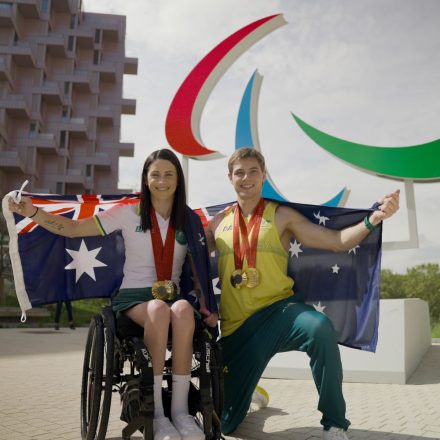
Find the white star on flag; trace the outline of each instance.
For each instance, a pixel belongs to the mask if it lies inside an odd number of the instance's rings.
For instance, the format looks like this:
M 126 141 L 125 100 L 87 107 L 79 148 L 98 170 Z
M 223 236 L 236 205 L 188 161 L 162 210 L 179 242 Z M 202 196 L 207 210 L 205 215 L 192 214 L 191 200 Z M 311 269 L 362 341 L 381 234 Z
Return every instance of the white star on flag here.
M 348 252 L 349 255 L 352 251 L 353 252 L 355 256 L 356 254 L 356 249 L 361 247 L 358 245 L 354 246 L 356 247 L 351 248 Z
M 324 310 L 326 307 L 325 305 L 321 305 L 321 303 L 319 300 L 318 304 L 312 304 L 316 311 L 321 312 L 319 313 L 325 314 L 324 311 Z
M 323 224 L 325 227 L 325 222 L 330 219 L 328 217 L 322 216 L 321 217 L 320 212 L 319 210 L 317 214 L 315 213 L 313 214 L 315 218 L 319 220 L 319 225 Z
M 340 268 L 336 263 L 333 267 L 332 265 L 332 273 L 334 273 L 338 274 L 338 273 L 340 269 Z
M 303 250 L 299 247 L 301 247 L 301 243 L 298 243 L 295 239 L 294 243 L 290 243 L 289 253 L 290 252 L 292 258 L 294 254 L 297 258 L 299 258 L 299 253 L 303 252 Z
M 65 268 L 66 270 L 76 269 L 76 278 L 75 282 L 78 282 L 79 278 L 85 273 L 91 277 L 95 282 L 96 280 L 94 269 L 95 267 L 99 267 L 108 266 L 95 258 L 101 249 L 101 247 L 92 250 L 88 250 L 84 240 L 82 240 L 80 247 L 78 251 L 67 249 L 65 250 L 69 253 L 73 259 Z

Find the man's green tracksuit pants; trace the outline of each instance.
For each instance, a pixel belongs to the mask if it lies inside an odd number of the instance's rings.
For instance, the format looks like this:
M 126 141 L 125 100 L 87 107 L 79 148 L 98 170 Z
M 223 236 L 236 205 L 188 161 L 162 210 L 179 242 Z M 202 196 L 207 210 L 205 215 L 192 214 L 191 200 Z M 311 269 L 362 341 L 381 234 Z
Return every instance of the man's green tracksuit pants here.
M 339 350 L 333 325 L 327 317 L 307 304 L 295 302 L 291 297 L 277 302 L 259 311 L 249 318 L 232 334 L 221 339 L 225 376 L 225 397 L 222 418 L 222 431 L 226 434 L 233 432 L 244 419 L 250 406 L 252 394 L 264 370 L 272 357 L 277 353 L 295 350 L 306 352 L 310 359 L 310 365 L 319 397 L 318 409 L 323 413 L 321 423 L 326 431 L 332 426 L 347 429 L 350 423 L 345 417 L 346 407 L 342 392 L 342 368 Z

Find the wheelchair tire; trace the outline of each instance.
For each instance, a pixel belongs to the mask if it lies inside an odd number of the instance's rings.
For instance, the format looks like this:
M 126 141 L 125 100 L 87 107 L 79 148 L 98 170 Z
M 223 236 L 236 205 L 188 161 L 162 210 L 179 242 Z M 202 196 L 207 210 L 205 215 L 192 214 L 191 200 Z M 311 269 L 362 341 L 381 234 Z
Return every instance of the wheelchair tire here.
M 104 329 L 104 324 L 101 315 L 96 315 L 92 318 L 89 330 L 86 345 L 83 368 L 81 392 L 81 434 L 83 440 L 104 440 L 107 429 L 112 394 L 114 338 L 112 329 L 107 325 Z

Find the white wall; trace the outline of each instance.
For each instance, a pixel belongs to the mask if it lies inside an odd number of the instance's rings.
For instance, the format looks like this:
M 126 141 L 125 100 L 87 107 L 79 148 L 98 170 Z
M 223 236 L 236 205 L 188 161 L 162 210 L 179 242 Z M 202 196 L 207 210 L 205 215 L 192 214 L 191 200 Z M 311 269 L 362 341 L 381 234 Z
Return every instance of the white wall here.
M 389 383 L 404 384 L 417 367 L 426 352 L 431 344 L 431 335 L 428 303 L 419 299 L 394 299 L 380 301 L 379 339 L 376 353 L 370 353 L 344 347 L 340 347 L 342 361 L 344 372 L 344 381 L 349 382 Z M 299 352 L 279 353 L 273 358 L 264 372 L 263 377 L 269 378 L 312 379 L 307 354 Z

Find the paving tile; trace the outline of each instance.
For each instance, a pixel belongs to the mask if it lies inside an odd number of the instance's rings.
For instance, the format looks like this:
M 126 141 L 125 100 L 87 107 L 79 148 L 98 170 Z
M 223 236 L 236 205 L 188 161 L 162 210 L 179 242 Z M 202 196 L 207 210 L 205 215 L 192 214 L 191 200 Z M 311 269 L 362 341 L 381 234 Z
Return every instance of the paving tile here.
M 0 329 L 0 438 L 10 440 L 76 440 L 80 438 L 79 403 L 83 356 L 87 329 L 80 328 L 72 332 L 59 333 L 35 330 L 29 333 L 21 329 Z M 351 440 L 415 440 L 440 439 L 440 348 L 440 344 L 433 344 L 425 357 L 406 385 L 345 383 L 343 388 L 347 406 L 347 415 L 352 423 L 349 435 Z M 319 422 L 321 415 L 316 409 L 318 398 L 314 383 L 309 380 L 286 380 L 262 379 L 261 384 L 270 394 L 269 407 L 252 411 L 236 432 L 226 436 L 226 440 L 319 440 L 323 437 Z M 119 420 L 120 406 L 118 395 L 114 395 L 106 440 L 120 440 L 124 423 Z M 141 440 L 142 436 L 138 433 L 131 439 Z

